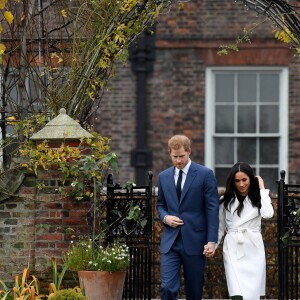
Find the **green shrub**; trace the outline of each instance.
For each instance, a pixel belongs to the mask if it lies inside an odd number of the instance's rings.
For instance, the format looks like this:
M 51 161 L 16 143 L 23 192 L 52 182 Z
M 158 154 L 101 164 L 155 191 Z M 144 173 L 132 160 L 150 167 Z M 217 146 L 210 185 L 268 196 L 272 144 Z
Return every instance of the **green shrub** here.
M 60 290 L 50 295 L 48 299 L 51 300 L 88 300 L 88 298 L 81 293 L 83 292 L 78 291 L 75 289 L 62 289 L 64 290 Z

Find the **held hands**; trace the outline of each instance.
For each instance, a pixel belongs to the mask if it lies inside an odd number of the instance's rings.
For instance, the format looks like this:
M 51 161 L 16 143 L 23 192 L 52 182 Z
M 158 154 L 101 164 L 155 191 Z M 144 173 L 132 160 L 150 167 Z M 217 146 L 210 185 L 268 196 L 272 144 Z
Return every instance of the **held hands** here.
M 182 220 L 176 216 L 168 215 L 165 218 L 164 222 L 171 227 L 175 228 L 184 224 L 183 220 Z M 216 246 L 216 243 L 212 242 L 208 242 L 204 247 L 204 249 L 203 254 L 207 257 L 211 257 L 214 255 Z
M 210 242 L 208 242 L 205 246 L 204 244 L 204 249 L 203 254 L 207 257 L 212 257 L 214 255 L 216 246 L 216 243 Z
M 263 179 L 259 176 L 254 176 L 257 178 L 260 190 L 261 189 L 265 189 L 264 183 Z
M 175 228 L 184 224 L 183 220 L 182 220 L 176 216 L 167 215 L 165 219 L 165 223 L 171 227 Z

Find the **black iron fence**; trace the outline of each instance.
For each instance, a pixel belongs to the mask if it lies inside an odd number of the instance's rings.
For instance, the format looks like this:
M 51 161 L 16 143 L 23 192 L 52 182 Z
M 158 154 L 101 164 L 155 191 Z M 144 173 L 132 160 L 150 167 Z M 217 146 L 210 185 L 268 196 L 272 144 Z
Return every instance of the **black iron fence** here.
M 278 241 L 279 287 L 279 300 L 292 299 L 300 299 L 300 185 L 292 184 L 285 184 L 285 171 L 281 171 L 281 177 L 278 183 Z
M 127 273 L 123 294 L 123 299 L 133 299 L 137 300 L 142 299 L 151 299 L 151 277 L 152 273 L 151 269 L 152 261 L 152 225 L 153 221 L 152 210 L 152 173 L 148 172 L 148 185 L 144 186 L 135 186 L 130 183 L 124 186 L 114 183 L 113 175 L 109 175 L 107 181 L 107 212 L 106 219 L 108 227 L 107 240 L 110 242 L 115 239 L 120 239 L 126 242 L 130 249 L 131 257 L 131 263 Z

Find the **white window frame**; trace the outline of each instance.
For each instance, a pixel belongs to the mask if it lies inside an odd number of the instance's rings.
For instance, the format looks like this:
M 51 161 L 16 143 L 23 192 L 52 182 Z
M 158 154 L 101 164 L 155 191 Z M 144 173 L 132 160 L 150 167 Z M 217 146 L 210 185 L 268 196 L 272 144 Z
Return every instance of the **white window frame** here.
M 213 140 L 214 136 L 215 120 L 215 78 L 214 74 L 218 71 L 276 71 L 280 73 L 279 80 L 280 84 L 279 97 L 279 172 L 284 169 L 286 173 L 285 181 L 288 182 L 288 105 L 288 82 L 289 72 L 287 67 L 271 67 L 265 66 L 250 67 L 240 66 L 238 67 L 208 67 L 206 70 L 206 74 L 205 109 L 205 165 L 213 170 L 215 169 L 214 156 L 215 150 Z M 280 174 L 278 174 L 278 179 L 280 178 Z

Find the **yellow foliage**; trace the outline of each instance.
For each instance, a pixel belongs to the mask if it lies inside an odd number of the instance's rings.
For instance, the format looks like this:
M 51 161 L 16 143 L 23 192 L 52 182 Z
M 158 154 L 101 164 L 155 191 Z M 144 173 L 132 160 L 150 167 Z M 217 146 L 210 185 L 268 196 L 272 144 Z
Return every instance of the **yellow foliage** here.
M 128 53 L 127 48 L 130 42 L 140 33 L 146 28 L 150 28 L 154 21 L 168 1 L 147 1 L 147 5 L 141 6 L 141 0 L 107 0 L 103 1 L 92 1 L 87 5 L 82 6 L 77 15 L 78 24 L 82 24 L 79 31 L 74 31 L 74 40 L 72 56 L 72 69 L 75 74 L 71 76 L 76 84 L 77 75 L 76 72 L 80 72 L 80 74 L 102 74 L 97 77 L 97 82 L 93 82 L 94 77 L 87 76 L 79 95 L 76 99 L 79 105 L 74 106 L 75 108 L 74 114 L 79 113 L 79 107 L 86 105 L 83 103 L 94 101 L 97 97 L 102 88 L 114 74 L 113 69 L 113 62 L 119 60 L 125 62 Z M 66 92 L 62 96 L 75 94 L 76 93 L 71 84 L 67 86 L 71 91 L 70 93 Z M 83 40 L 83 32 L 88 32 L 88 33 Z M 144 7 L 139 10 L 138 7 Z
M 67 11 L 64 9 L 61 10 L 61 15 L 66 18 L 67 16 Z
M 16 117 L 14 116 L 10 116 L 6 118 L 7 124 L 11 125 L 15 123 L 16 119 Z
M 18 135 L 22 134 L 23 135 L 27 138 L 29 138 L 33 133 L 38 131 L 39 130 L 44 127 L 48 119 L 47 115 L 45 114 L 35 113 L 37 114 L 32 114 L 29 119 L 19 120 L 13 124 L 14 126 L 14 132 Z
M 4 16 L 5 20 L 9 23 L 7 24 L 12 24 L 14 18 L 13 14 L 9 11 L 6 11 L 4 12 Z
M 297 38 L 290 30 L 287 26 L 283 26 L 283 30 L 279 31 L 280 30 L 275 31 L 275 38 L 280 41 L 286 43 L 294 43 L 299 45 L 300 44 Z M 282 22 L 285 23 L 285 19 L 286 18 L 282 17 Z
M 8 0 L 0 0 L 0 9 L 4 9 L 6 5 Z
M 34 276 L 33 275 L 29 276 L 29 270 L 30 269 L 26 268 L 24 270 L 21 278 L 17 275 L 16 277 L 15 275 L 14 285 L 12 289 L 13 293 L 13 299 L 16 300 L 29 299 L 27 300 L 42 299 L 46 296 L 42 294 L 39 294 L 39 284 L 38 279 Z M 33 279 L 30 281 L 31 277 Z
M 3 54 L 6 49 L 5 45 L 1 43 L 0 44 L 0 54 Z
M 280 41 L 286 43 L 290 43 L 292 41 L 289 35 L 284 31 L 276 31 L 275 34 L 275 38 Z
M 70 185 L 70 179 L 72 182 L 71 184 L 72 190 L 68 192 L 70 196 L 79 201 L 85 198 L 89 198 L 93 197 L 95 193 L 92 189 L 85 189 L 85 182 L 95 181 L 97 188 L 101 187 L 103 184 L 102 182 L 108 169 L 116 169 L 117 165 L 117 155 L 114 153 L 107 153 L 110 149 L 109 143 L 109 139 L 98 134 L 94 133 L 94 138 L 82 138 L 79 147 L 62 146 L 58 148 L 50 148 L 46 140 L 37 145 L 31 141 L 24 144 L 19 150 L 19 155 L 27 160 L 21 165 L 36 174 L 37 174 L 39 170 L 47 170 L 54 165 L 61 173 L 63 177 L 59 179 L 63 185 L 57 190 L 63 193 L 65 189 L 64 186 L 66 182 Z M 41 184 L 37 188 L 42 189 L 46 186 Z M 87 149 L 89 154 L 85 153 Z
M 6 49 L 5 45 L 1 43 L 0 44 L 0 63 L 2 63 L 2 58 Z
M 59 57 L 57 53 L 55 52 L 54 52 L 50 54 L 51 58 L 58 58 Z
M 71 117 L 81 115 L 80 109 L 92 101 L 98 100 L 100 94 L 110 78 L 114 75 L 113 62 L 119 59 L 125 61 L 128 52 L 127 48 L 130 42 L 147 27 L 151 26 L 163 7 L 168 5 L 168 1 L 147 1 L 145 6 L 141 0 L 84 0 L 77 3 L 75 7 L 66 5 L 63 0 L 57 12 L 55 1 L 48 1 L 49 5 L 45 9 L 45 13 L 55 8 L 56 16 L 60 21 L 64 18 L 70 19 L 66 26 L 55 30 L 70 30 L 74 33 L 68 42 L 68 47 L 60 47 L 62 52 L 53 54 L 47 50 L 41 59 L 36 59 L 35 63 L 44 64 L 43 68 L 37 69 L 37 75 L 42 77 L 44 72 L 49 71 L 49 78 L 51 85 L 45 87 L 42 81 L 38 83 L 47 91 L 47 104 L 50 103 L 50 112 L 55 107 L 65 107 Z M 26 2 L 19 0 L 0 0 L 0 7 L 4 17 L 3 22 L 10 24 L 20 21 L 16 26 L 21 26 L 27 17 L 27 12 L 22 7 L 10 8 L 12 3 L 24 3 L 26 8 Z M 34 32 L 34 26 L 28 23 L 28 32 Z M 67 84 L 62 85 L 59 77 L 67 79 Z M 29 127 L 24 134 L 27 138 L 31 131 Z M 68 65 L 68 71 L 64 72 L 60 67 L 64 68 Z M 12 15 L 15 11 L 20 12 L 20 16 Z M 28 37 L 28 43 L 32 43 L 32 39 Z M 0 64 L 2 54 L 0 48 Z M 51 78 L 53 72 L 57 74 Z M 55 60 L 49 59 L 50 55 Z M 51 29 L 46 26 L 45 30 Z M 0 34 L 2 28 L 0 23 Z

